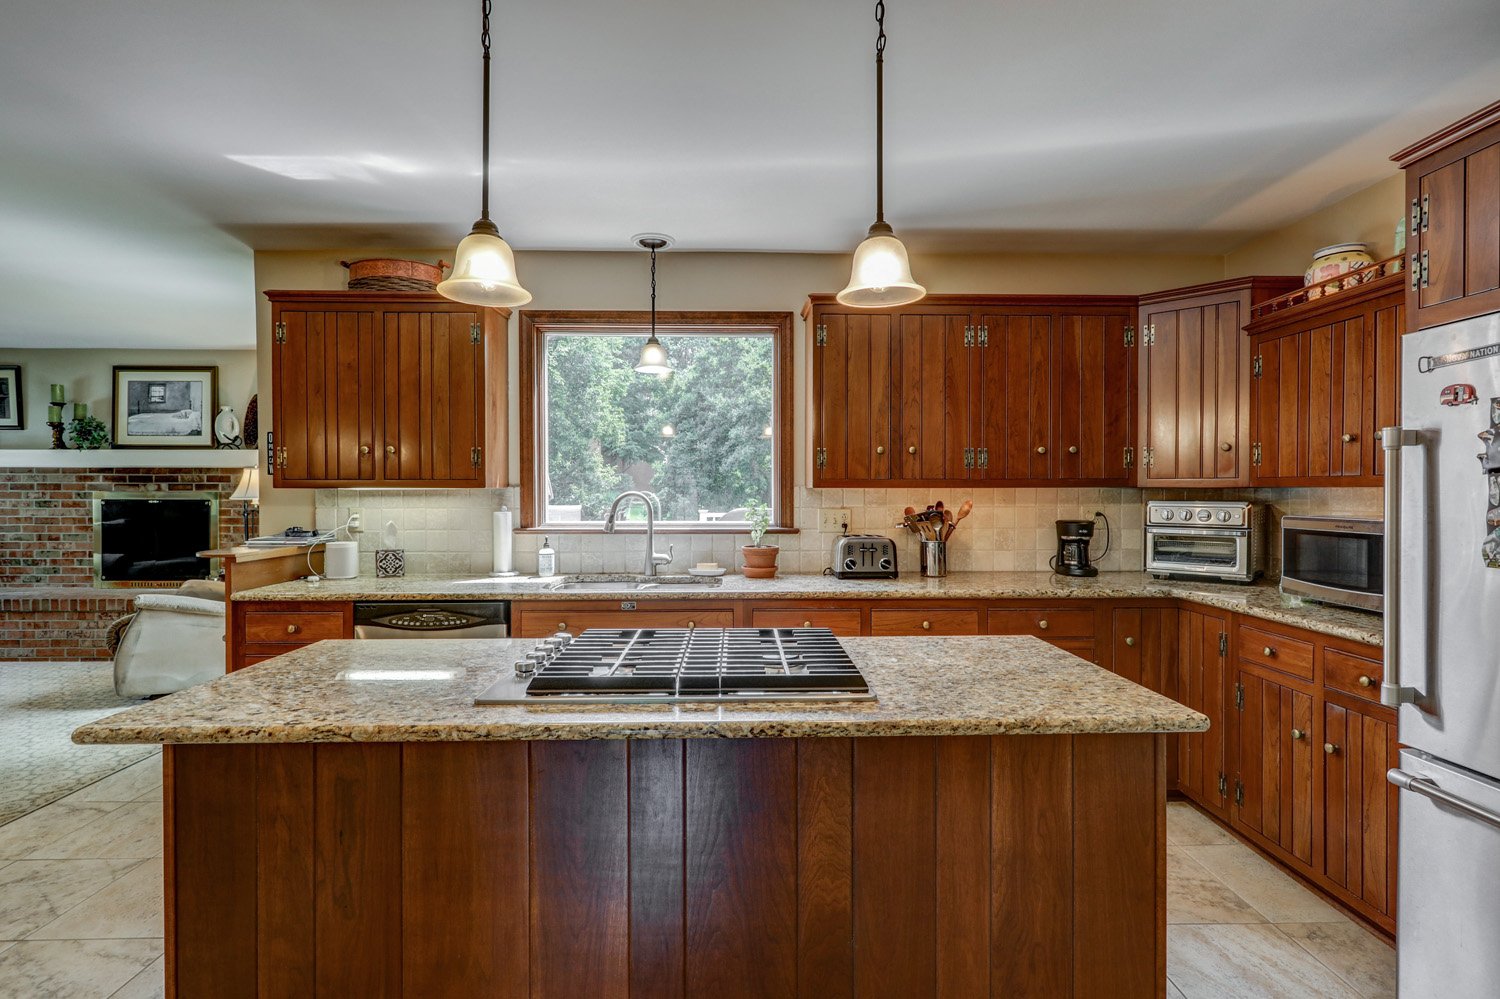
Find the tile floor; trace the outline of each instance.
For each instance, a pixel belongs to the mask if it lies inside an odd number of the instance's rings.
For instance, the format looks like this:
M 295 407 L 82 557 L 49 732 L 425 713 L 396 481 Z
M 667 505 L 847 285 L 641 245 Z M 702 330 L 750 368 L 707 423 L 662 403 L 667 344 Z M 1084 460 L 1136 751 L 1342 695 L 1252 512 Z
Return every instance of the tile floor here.
M 160 795 L 159 754 L 0 828 L 0 997 L 142 999 L 163 994 Z M 1371 999 L 1395 996 L 1395 957 L 1390 947 L 1282 874 L 1190 806 L 1176 802 L 1168 807 L 1168 999 L 1280 999 L 1284 997 Z

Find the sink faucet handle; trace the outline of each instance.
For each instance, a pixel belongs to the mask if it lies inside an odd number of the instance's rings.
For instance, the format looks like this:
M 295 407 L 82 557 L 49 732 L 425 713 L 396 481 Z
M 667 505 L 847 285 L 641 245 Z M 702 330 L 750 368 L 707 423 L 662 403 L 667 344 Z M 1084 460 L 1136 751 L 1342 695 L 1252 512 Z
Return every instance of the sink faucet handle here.
M 663 554 L 658 552 L 652 552 L 652 563 L 660 565 L 669 564 L 673 559 L 675 548 L 675 544 L 669 544 L 667 553 Z

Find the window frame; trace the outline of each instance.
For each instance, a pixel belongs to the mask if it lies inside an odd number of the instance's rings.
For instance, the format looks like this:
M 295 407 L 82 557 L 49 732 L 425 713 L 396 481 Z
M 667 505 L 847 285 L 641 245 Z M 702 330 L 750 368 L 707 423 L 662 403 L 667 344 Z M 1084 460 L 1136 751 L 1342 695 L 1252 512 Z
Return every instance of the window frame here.
M 545 422 L 541 407 L 545 401 L 542 341 L 549 334 L 581 334 L 605 332 L 615 335 L 647 335 L 650 327 L 649 311 L 523 310 L 519 314 L 519 468 L 520 516 L 517 530 L 552 533 L 603 533 L 600 523 L 547 524 L 542 521 L 541 491 L 545 457 L 540 434 Z M 657 311 L 657 334 L 668 335 L 707 329 L 728 333 L 770 333 L 773 344 L 772 499 L 772 526 L 767 533 L 795 533 L 794 480 L 794 425 L 793 342 L 794 315 L 790 312 Z M 661 533 L 746 534 L 748 529 L 743 524 L 729 525 L 678 521 L 657 525 Z

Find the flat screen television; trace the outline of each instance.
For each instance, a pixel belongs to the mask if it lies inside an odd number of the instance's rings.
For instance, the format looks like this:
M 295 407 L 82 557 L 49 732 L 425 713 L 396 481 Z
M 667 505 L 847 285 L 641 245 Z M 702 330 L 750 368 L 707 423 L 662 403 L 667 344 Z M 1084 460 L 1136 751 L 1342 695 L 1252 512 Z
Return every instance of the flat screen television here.
M 210 576 L 211 560 L 198 557 L 197 552 L 218 546 L 218 496 L 215 492 L 136 492 L 94 493 L 93 498 L 95 537 L 95 585 L 106 587 L 167 587 Z

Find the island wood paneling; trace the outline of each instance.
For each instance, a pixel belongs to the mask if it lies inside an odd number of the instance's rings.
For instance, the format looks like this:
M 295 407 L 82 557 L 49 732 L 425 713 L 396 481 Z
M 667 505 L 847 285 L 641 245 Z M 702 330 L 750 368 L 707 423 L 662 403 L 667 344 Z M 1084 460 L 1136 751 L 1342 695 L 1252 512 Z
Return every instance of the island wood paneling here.
M 611 997 L 780 997 L 1159 996 L 1164 986 L 1164 736 L 1046 736 L 167 747 L 165 764 L 169 862 L 167 913 L 168 995 Z

